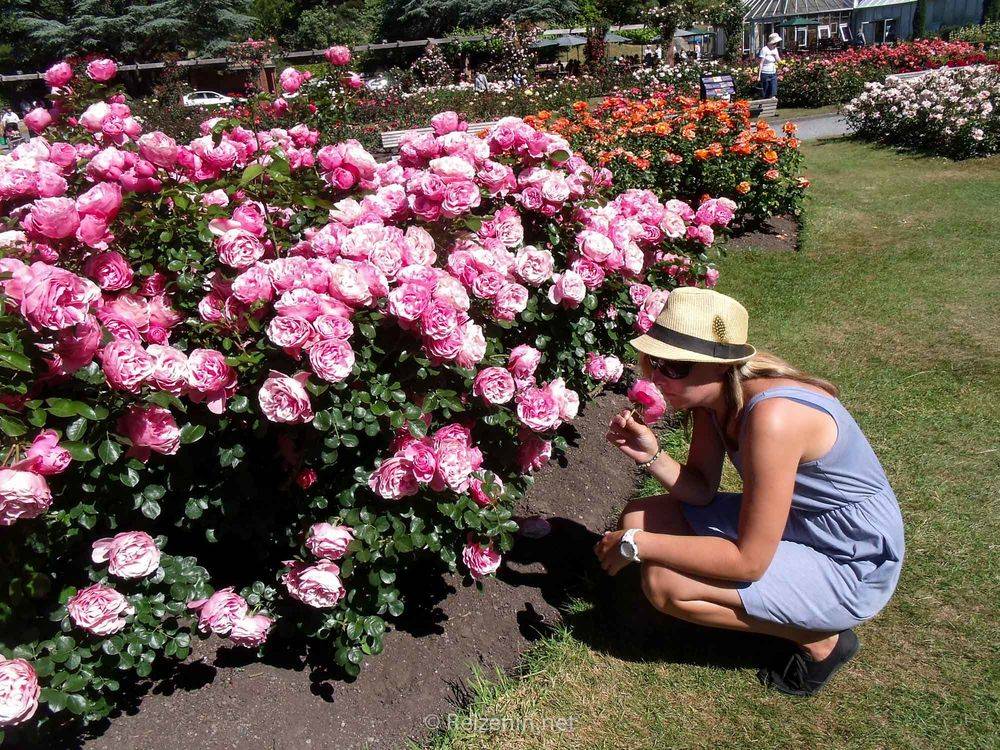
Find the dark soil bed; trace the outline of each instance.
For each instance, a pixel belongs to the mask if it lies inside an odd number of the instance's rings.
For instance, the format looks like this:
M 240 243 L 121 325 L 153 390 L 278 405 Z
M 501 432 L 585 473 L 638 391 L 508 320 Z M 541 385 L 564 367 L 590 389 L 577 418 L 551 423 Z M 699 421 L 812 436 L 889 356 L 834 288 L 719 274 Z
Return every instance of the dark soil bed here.
M 591 549 L 599 532 L 607 528 L 636 489 L 636 468 L 603 440 L 607 422 L 628 400 L 620 393 L 605 392 L 590 403 L 567 434 L 569 449 L 558 465 L 554 462 L 536 475 L 536 482 L 519 511 L 525 515 L 542 514 L 553 528 L 543 540 L 520 539 L 496 578 L 487 582 L 482 592 L 463 585 L 461 578 L 425 570 L 408 570 L 409 579 L 420 584 L 418 601 L 412 601 L 404 620 L 386 637 L 384 653 L 369 660 L 356 682 L 337 681 L 291 646 L 286 654 L 272 654 L 262 663 L 217 639 L 201 642 L 188 662 L 157 683 L 131 707 L 82 744 L 90 750 L 267 748 L 277 750 L 307 748 L 396 748 L 427 734 L 436 717 L 457 710 L 474 667 L 512 669 L 529 643 L 559 620 L 559 609 L 586 575 L 598 572 Z
M 793 251 L 798 250 L 799 233 L 799 224 L 792 215 L 770 217 L 760 228 L 750 231 L 744 231 L 728 239 L 725 244 L 725 248 L 731 251 L 756 250 L 776 252 Z

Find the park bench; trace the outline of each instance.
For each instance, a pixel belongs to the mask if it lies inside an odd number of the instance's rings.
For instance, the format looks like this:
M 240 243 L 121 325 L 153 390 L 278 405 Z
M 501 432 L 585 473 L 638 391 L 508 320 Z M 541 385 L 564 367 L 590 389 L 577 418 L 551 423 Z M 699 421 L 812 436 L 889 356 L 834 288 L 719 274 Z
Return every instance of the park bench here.
M 940 68 L 934 68 L 902 73 L 891 74 L 885 78 L 885 82 L 887 85 L 897 81 L 912 79 L 917 79 L 925 76 L 937 70 L 940 70 L 948 66 L 943 66 Z M 978 67 L 974 65 L 956 66 L 950 69 L 955 70 Z
M 770 98 L 753 100 L 749 100 L 749 108 L 750 116 L 754 118 L 772 118 L 777 117 L 777 111 L 778 99 L 774 97 Z
M 382 148 L 387 151 L 395 151 L 399 149 L 400 144 L 405 137 L 411 134 L 432 133 L 433 129 L 429 127 L 424 127 L 405 130 L 381 132 L 381 139 Z M 477 133 L 483 130 L 491 130 L 496 124 L 495 120 L 494 122 L 488 122 L 470 123 L 468 127 L 468 132 L 473 133 Z

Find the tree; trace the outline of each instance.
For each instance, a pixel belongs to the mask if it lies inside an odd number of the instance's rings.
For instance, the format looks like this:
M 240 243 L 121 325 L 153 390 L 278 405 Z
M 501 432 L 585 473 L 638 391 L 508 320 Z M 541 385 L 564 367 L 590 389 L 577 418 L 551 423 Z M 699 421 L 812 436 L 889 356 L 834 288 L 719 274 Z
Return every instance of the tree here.
M 382 0 L 348 0 L 335 7 L 321 5 L 304 12 L 299 16 L 297 27 L 289 37 L 293 47 L 300 48 L 317 48 L 337 44 L 356 45 L 370 42 L 382 19 L 383 7 Z
M 986 23 L 990 21 L 996 21 L 1000 22 L 1000 0 L 985 0 L 983 10 L 982 23 Z
M 380 35 L 387 39 L 416 39 L 445 36 L 456 27 L 474 27 L 495 26 L 505 19 L 517 22 L 533 22 L 549 24 L 565 23 L 576 17 L 579 8 L 574 0 L 386 0 Z

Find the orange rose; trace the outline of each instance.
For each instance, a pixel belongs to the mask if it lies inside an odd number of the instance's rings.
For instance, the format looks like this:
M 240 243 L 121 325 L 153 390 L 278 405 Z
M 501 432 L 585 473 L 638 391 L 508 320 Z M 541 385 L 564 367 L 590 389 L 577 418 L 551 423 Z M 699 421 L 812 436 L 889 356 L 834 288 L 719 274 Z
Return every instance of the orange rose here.
M 789 135 L 793 134 L 797 131 L 797 127 L 795 123 L 791 122 L 786 122 L 783 127 L 784 132 Z
M 773 181 L 777 180 L 779 176 L 779 172 L 775 169 L 771 169 L 766 171 L 764 175 L 765 179 Z
M 739 194 L 744 195 L 748 193 L 751 188 L 751 184 L 746 181 L 742 181 L 737 185 L 736 190 Z
M 723 147 L 721 143 L 716 142 L 709 145 L 708 150 L 711 156 L 716 157 L 722 156 L 723 152 Z
M 572 110 L 579 112 L 588 109 L 589 104 L 585 101 L 579 100 L 572 104 Z
M 665 122 L 660 122 L 655 125 L 655 131 L 657 135 L 664 136 L 670 134 L 672 130 L 669 124 Z
M 695 125 L 692 123 L 688 124 L 683 126 L 681 130 L 681 134 L 684 139 L 689 140 L 695 140 L 697 130 Z
M 762 157 L 765 162 L 769 164 L 773 164 L 778 161 L 778 157 L 777 153 L 773 150 L 769 149 L 763 153 Z
M 793 138 L 788 138 L 787 145 L 789 148 L 796 149 L 799 147 L 800 143 L 797 139 Z
M 552 114 L 549 110 L 543 110 L 537 113 L 537 119 L 543 122 L 548 120 L 551 118 Z
M 696 159 L 704 161 L 710 159 L 710 151 L 707 149 L 698 149 L 694 151 L 694 155 Z
M 804 189 L 809 187 L 811 183 L 808 179 L 803 177 L 799 177 L 796 181 L 797 187 Z

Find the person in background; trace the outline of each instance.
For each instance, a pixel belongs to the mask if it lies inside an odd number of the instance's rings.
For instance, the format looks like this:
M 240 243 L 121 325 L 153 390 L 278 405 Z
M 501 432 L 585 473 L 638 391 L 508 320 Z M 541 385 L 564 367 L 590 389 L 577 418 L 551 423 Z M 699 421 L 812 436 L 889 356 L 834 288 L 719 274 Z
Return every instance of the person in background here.
M 758 57 L 760 61 L 759 72 L 759 79 L 762 89 L 762 98 L 767 99 L 777 97 L 777 63 L 780 59 L 778 48 L 782 38 L 777 34 L 773 32 L 768 38 L 768 42 L 759 52 Z
M 512 77 L 512 82 L 516 88 L 522 88 L 525 83 L 525 79 L 523 75 L 520 71 L 516 71 Z
M 474 90 L 478 93 L 484 93 L 488 91 L 488 79 L 484 72 L 480 71 L 476 73 L 473 84 L 474 86 Z

